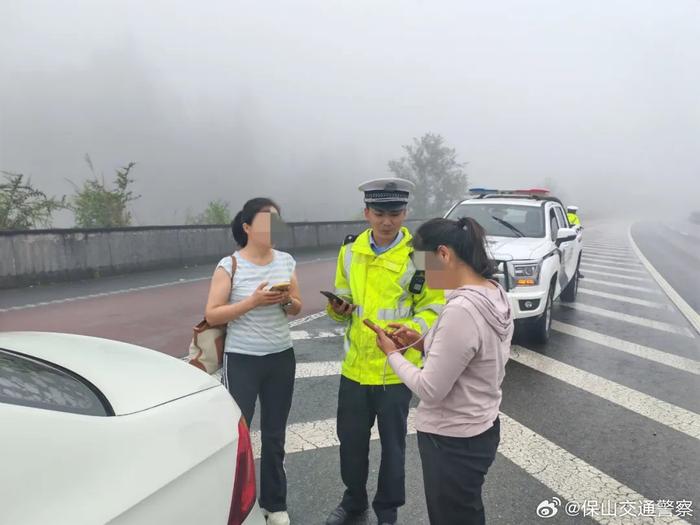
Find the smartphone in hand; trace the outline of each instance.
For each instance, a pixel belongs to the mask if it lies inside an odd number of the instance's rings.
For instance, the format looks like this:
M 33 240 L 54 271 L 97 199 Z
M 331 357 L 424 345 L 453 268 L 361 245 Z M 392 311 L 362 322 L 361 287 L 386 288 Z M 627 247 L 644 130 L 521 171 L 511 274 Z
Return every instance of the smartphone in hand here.
M 334 294 L 328 291 L 321 291 L 319 292 L 331 301 L 337 303 L 335 304 L 340 304 L 346 301 Z
M 375 332 L 378 333 L 381 331 L 387 333 L 383 330 L 377 325 L 372 321 L 369 319 L 364 319 L 363 322 L 366 326 Z
M 290 288 L 290 283 L 286 282 L 284 283 L 280 283 L 270 286 L 269 291 L 274 292 L 288 292 Z
M 379 335 L 381 332 L 393 341 L 392 342 L 400 348 L 401 344 L 395 337 L 393 332 L 390 332 L 385 329 L 383 329 L 379 326 L 369 319 L 364 319 L 363 322 L 365 325 Z

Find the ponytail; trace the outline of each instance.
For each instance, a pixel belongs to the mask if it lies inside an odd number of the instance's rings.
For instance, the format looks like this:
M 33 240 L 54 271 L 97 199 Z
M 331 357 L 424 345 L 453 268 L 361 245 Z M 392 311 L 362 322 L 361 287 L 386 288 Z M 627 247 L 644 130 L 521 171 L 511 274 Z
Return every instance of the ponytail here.
M 280 214 L 280 208 L 273 200 L 266 198 L 255 198 L 246 202 L 242 210 L 238 212 L 231 223 L 231 228 L 233 236 L 237 244 L 243 249 L 248 243 L 248 236 L 243 227 L 244 224 L 251 224 L 257 214 L 269 208 L 273 208 Z
M 486 249 L 486 234 L 484 228 L 474 219 L 470 217 L 461 217 L 458 221 L 439 218 L 429 220 L 418 228 L 414 245 L 419 250 L 436 251 L 438 246 L 442 245 L 451 247 L 460 259 L 469 266 L 478 274 L 485 278 L 492 278 L 494 273 L 493 263 L 488 257 Z
M 243 222 L 242 218 L 243 214 L 242 210 L 236 214 L 231 224 L 231 228 L 234 239 L 241 248 L 246 246 L 248 238 L 246 233 L 243 227 Z

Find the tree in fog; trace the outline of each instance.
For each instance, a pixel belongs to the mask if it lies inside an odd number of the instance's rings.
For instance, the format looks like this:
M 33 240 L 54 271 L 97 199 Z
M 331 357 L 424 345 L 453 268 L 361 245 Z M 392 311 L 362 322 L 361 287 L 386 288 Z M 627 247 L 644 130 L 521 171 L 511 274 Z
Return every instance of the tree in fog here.
M 389 170 L 398 177 L 412 181 L 417 185 L 409 209 L 413 218 L 424 219 L 443 215 L 454 202 L 464 197 L 467 193 L 467 175 L 464 168 L 467 164 L 458 162 L 456 150 L 446 145 L 444 138 L 440 134 L 427 133 L 420 138 L 414 138 L 412 144 L 402 146 L 406 154 L 403 158 L 389 161 Z
M 203 212 L 196 216 L 187 215 L 186 224 L 217 225 L 229 224 L 232 220 L 232 216 L 230 210 L 230 203 L 222 200 L 209 201 L 207 208 Z
M 132 162 L 117 170 L 114 183 L 115 189 L 108 188 L 103 176 L 98 178 L 96 174 L 90 157 L 86 155 L 85 159 L 94 177 L 84 182 L 82 187 L 73 184 L 76 190 L 74 197 L 70 201 L 70 208 L 75 215 L 75 222 L 77 227 L 86 228 L 104 228 L 129 226 L 131 222 L 131 215 L 128 209 L 128 203 L 140 197 L 133 194 L 129 187 L 135 180 L 128 177 L 136 163 Z
M 0 183 L 0 230 L 16 230 L 32 228 L 41 225 L 46 227 L 50 226 L 52 213 L 57 210 L 65 207 L 65 198 L 57 199 L 53 197 L 49 197 L 43 192 L 33 187 L 29 178 L 25 180 L 23 174 L 12 173 L 3 171 L 4 181 Z

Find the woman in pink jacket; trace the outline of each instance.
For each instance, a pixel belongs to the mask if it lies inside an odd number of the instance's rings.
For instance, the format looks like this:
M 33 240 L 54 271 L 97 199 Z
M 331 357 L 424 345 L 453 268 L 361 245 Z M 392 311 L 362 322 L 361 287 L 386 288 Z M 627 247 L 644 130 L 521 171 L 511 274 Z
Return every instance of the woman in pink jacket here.
M 427 285 L 432 288 L 447 290 L 446 305 L 437 321 L 425 337 L 401 325 L 390 325 L 395 330 L 390 337 L 378 329 L 378 344 L 387 356 L 389 364 L 403 381 L 420 399 L 416 414 L 416 425 L 430 525 L 454 525 L 485 524 L 485 514 L 481 494 L 485 476 L 495 457 L 500 438 L 499 409 L 502 396 L 501 386 L 505 373 L 513 331 L 513 320 L 509 300 L 503 288 L 492 279 L 492 267 L 485 250 L 485 234 L 483 228 L 471 217 L 458 220 L 434 219 L 419 227 L 414 242 L 417 256 L 424 255 Z M 418 368 L 403 357 L 401 349 L 412 346 L 424 352 L 424 368 Z

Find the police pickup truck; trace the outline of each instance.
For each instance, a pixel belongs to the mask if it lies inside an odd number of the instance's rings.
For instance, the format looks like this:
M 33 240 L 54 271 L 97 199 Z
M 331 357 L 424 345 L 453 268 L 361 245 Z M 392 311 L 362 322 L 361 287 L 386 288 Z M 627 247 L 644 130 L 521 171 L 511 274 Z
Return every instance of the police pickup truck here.
M 454 219 L 466 216 L 476 219 L 486 230 L 488 249 L 496 267 L 495 277 L 506 290 L 510 299 L 518 332 L 524 332 L 535 342 L 546 343 L 550 336 L 553 302 L 558 299 L 567 302 L 575 301 L 578 287 L 579 267 L 582 251 L 582 227 L 569 225 L 563 203 L 543 189 L 506 191 L 477 189 L 471 189 L 469 198 L 454 205 L 444 217 Z

